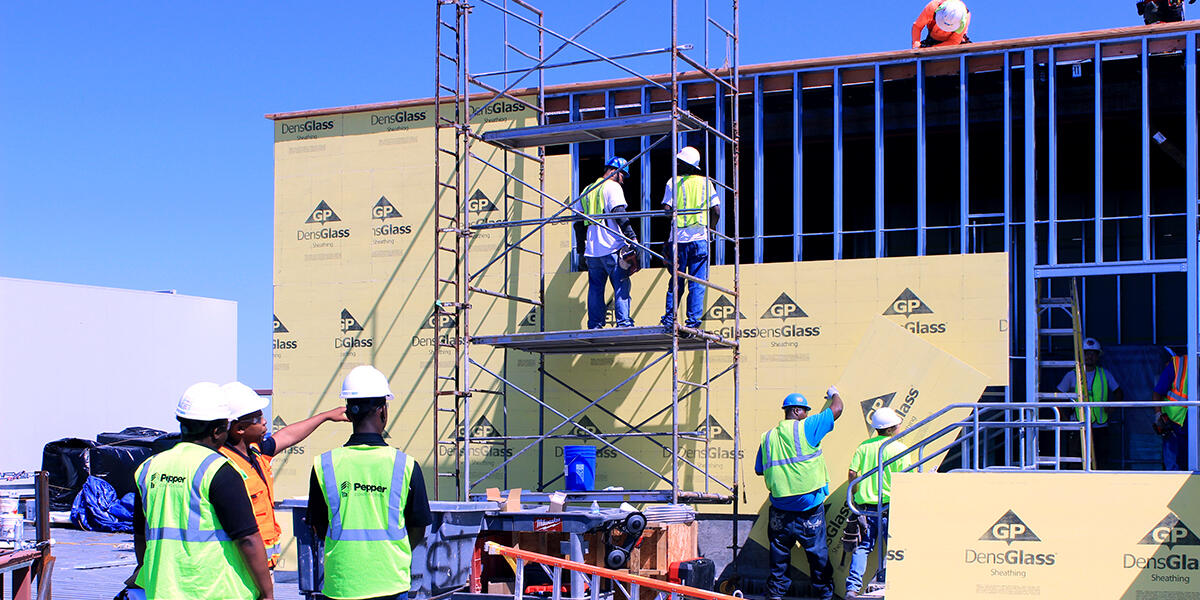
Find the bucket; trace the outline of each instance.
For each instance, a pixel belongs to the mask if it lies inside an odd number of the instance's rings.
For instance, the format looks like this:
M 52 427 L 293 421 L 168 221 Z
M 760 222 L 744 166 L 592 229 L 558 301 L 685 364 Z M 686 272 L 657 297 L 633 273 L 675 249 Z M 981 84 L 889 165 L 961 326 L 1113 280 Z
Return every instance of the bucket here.
M 567 491 L 584 491 L 594 489 L 596 469 L 596 448 L 592 446 L 564 446 L 564 472 Z
M 17 514 L 19 511 L 20 499 L 16 496 L 2 495 L 4 496 L 0 496 L 0 515 Z
M 0 516 L 0 542 L 9 542 L 15 545 L 19 545 L 22 541 L 24 537 L 24 523 L 22 515 L 8 513 Z

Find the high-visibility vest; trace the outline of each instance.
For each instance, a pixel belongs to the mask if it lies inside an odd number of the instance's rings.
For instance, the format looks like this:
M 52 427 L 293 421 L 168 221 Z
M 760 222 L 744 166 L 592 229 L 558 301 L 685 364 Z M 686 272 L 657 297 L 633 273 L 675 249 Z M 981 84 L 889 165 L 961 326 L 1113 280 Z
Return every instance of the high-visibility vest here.
M 257 445 L 249 445 L 249 458 L 255 462 L 253 464 L 237 451 L 227 446 L 221 447 L 220 452 L 242 473 L 261 536 L 267 549 L 268 563 L 272 567 L 279 557 L 278 543 L 281 535 L 281 529 L 276 520 L 274 508 L 273 478 L 271 468 L 271 458 L 263 455 Z
M 872 474 L 859 483 L 853 497 L 855 503 L 861 505 L 886 504 L 890 502 L 890 492 L 891 474 L 902 471 L 912 462 L 908 456 L 886 465 L 883 469 L 882 497 L 879 492 L 879 473 Z M 852 463 L 851 468 L 860 476 L 879 466 L 879 446 L 891 436 L 878 435 L 861 443 L 855 453 L 856 460 L 861 452 L 863 459 Z M 883 460 L 886 461 L 908 449 L 902 442 L 894 441 L 883 448 Z
M 708 226 L 708 193 L 710 185 L 705 177 L 697 175 L 685 175 L 677 178 L 674 187 L 674 193 L 679 211 L 701 209 L 697 213 L 681 214 L 677 215 L 676 226 L 681 229 L 693 225 Z
M 811 445 L 807 440 L 802 421 L 785 419 L 775 428 L 762 435 L 760 449 L 766 486 L 772 497 L 779 498 L 809 493 L 820 489 L 829 482 L 829 478 L 824 458 L 820 449 Z
M 410 481 L 415 463 L 410 457 L 392 447 L 360 445 L 338 448 L 322 454 L 315 465 L 317 479 L 326 500 L 329 520 L 324 549 L 324 582 L 322 593 L 329 598 L 352 599 L 398 594 L 410 590 L 411 549 L 405 526 L 404 510 Z
M 1181 357 L 1177 356 L 1172 358 L 1174 369 L 1174 378 L 1171 389 L 1167 395 L 1169 400 L 1184 402 L 1188 401 L 1188 356 Z M 1167 406 L 1162 407 L 1162 412 L 1175 423 L 1183 425 L 1186 419 L 1187 407 L 1183 406 Z
M 218 469 L 229 462 L 221 454 L 198 444 L 183 442 L 146 460 L 136 469 L 136 478 L 146 520 L 145 529 L 146 546 L 143 564 L 135 582 L 146 591 L 146 598 L 181 600 L 204 598 L 217 598 L 234 600 L 258 598 L 259 591 L 241 553 L 222 528 L 208 499 L 209 488 Z
M 1107 401 L 1109 393 L 1107 371 L 1102 367 L 1097 366 L 1094 374 L 1089 393 L 1087 397 L 1087 401 L 1095 403 L 1102 403 Z M 1091 417 L 1093 424 L 1102 425 L 1107 424 L 1108 418 L 1106 411 L 1103 407 L 1093 407 L 1091 410 Z M 1084 411 L 1080 408 L 1076 408 L 1076 419 L 1082 421 Z M 1086 374 L 1084 379 L 1086 382 Z
M 594 217 L 605 214 L 604 190 L 606 179 L 602 177 L 594 182 L 589 188 L 590 191 L 583 197 L 582 202 L 583 211 L 586 215 Z M 595 224 L 590 221 L 585 221 L 585 224 L 590 227 Z

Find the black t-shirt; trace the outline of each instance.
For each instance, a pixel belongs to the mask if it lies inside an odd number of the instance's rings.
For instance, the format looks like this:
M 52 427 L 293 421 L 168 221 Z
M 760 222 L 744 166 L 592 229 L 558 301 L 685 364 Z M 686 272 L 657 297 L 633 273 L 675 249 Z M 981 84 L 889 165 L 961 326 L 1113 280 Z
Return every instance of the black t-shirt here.
M 432 516 L 420 466 L 415 463 L 410 479 L 404 512 L 405 528 L 425 527 L 432 524 Z M 324 539 L 328 526 L 328 506 L 319 484 L 314 467 L 310 476 L 310 491 L 307 511 L 309 524 L 316 530 L 318 539 Z M 345 446 L 365 445 L 370 446 L 388 446 L 381 434 L 356 433 L 351 435 Z
M 214 476 L 209 489 L 208 500 L 212 505 L 217 520 L 230 539 L 239 539 L 258 532 L 258 526 L 242 476 L 232 464 L 226 463 L 220 467 Z M 134 511 L 134 534 L 144 539 L 146 523 L 141 493 L 138 488 L 135 492 Z

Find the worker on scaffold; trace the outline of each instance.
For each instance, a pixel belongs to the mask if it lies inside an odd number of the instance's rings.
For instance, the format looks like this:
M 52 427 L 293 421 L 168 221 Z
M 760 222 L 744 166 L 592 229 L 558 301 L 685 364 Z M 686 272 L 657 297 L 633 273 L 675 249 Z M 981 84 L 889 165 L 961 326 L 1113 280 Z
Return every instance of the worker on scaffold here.
M 594 219 L 575 222 L 577 246 L 583 246 L 580 254 L 586 261 L 589 285 L 587 306 L 588 310 L 587 329 L 598 329 L 604 326 L 606 314 L 605 291 L 606 282 L 611 282 L 614 292 L 615 326 L 631 328 L 634 324 L 630 316 L 630 271 L 621 265 L 622 252 L 638 241 L 628 218 L 616 216 L 604 217 L 626 212 L 627 205 L 622 186 L 629 173 L 628 161 L 619 157 L 612 157 L 606 162 L 604 174 L 585 189 L 584 193 L 574 204 L 573 208 Z M 582 231 L 586 227 L 586 236 Z
M 662 202 L 663 210 L 670 216 L 678 194 L 678 211 L 691 211 L 676 216 L 671 225 L 671 233 L 663 253 L 667 269 L 673 276 L 673 281 L 668 281 L 666 296 L 666 311 L 660 323 L 668 329 L 673 329 L 678 307 L 678 300 L 682 299 L 685 280 L 676 274 L 681 270 L 697 280 L 707 280 L 709 263 L 709 226 L 715 227 L 720 217 L 720 199 L 713 184 L 700 169 L 700 154 L 696 148 L 687 145 L 677 155 L 677 181 L 668 181 Z M 698 281 L 686 280 L 687 298 L 685 326 L 695 329 L 700 328 L 705 296 L 705 285 Z M 678 265 L 674 264 L 674 252 L 671 242 L 678 240 Z M 675 297 L 677 288 L 680 298 Z

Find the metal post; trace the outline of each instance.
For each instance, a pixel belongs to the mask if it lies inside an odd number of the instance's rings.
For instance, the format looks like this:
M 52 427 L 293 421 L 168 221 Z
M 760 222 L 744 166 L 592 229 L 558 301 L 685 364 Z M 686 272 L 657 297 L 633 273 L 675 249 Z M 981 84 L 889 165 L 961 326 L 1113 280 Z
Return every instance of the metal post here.
M 679 493 L 678 471 L 679 467 L 679 339 L 681 320 L 680 309 L 682 290 L 682 280 L 678 275 L 680 270 L 678 234 L 676 236 L 678 208 L 681 198 L 676 157 L 679 151 L 678 112 L 679 93 L 678 70 L 678 0 L 671 0 L 671 55 L 670 92 L 671 108 L 673 115 L 671 126 L 672 149 L 671 156 L 671 178 L 673 194 L 670 216 L 672 275 L 670 284 L 674 290 L 673 305 L 667 309 L 674 315 L 673 323 L 671 355 L 672 385 L 671 399 L 672 409 L 672 421 L 671 425 L 672 443 L 671 471 L 672 503 L 678 503 Z
M 924 65 L 923 61 L 918 60 L 916 71 L 917 145 L 917 255 L 922 256 L 926 255 L 927 189 L 927 172 L 928 158 L 926 152 L 926 128 Z
M 959 129 L 960 155 L 960 239 L 959 251 L 961 255 L 968 253 L 969 212 L 969 152 L 967 82 L 967 62 L 965 54 L 959 58 L 959 114 L 960 118 Z
M 833 73 L 833 134 L 832 138 L 833 156 L 833 260 L 840 260 L 843 256 L 843 197 L 844 193 L 843 178 L 844 174 L 843 159 L 842 86 L 842 74 L 841 69 L 834 68 Z
M 754 142 L 753 146 L 754 162 L 753 187 L 754 191 L 753 204 L 753 221 L 754 237 L 753 246 L 755 263 L 762 263 L 764 254 L 764 167 L 764 134 L 763 81 L 761 76 L 755 76 L 753 97 L 754 111 Z
M 803 208 L 804 204 L 803 177 L 803 80 L 802 75 L 797 72 L 792 74 L 793 80 L 793 182 L 794 203 L 793 220 L 794 233 L 793 238 L 794 260 L 798 262 L 803 261 Z
M 1052 47 L 1047 50 L 1048 54 L 1047 70 L 1048 74 L 1048 187 L 1048 238 L 1047 242 L 1048 258 L 1048 264 L 1053 265 L 1058 264 L 1057 252 L 1058 248 L 1058 209 L 1057 200 L 1058 196 L 1057 159 L 1056 66 L 1056 50 Z M 1029 218 L 1030 222 L 1036 223 L 1036 218 Z
M 1197 201 L 1200 196 L 1198 172 L 1196 38 L 1194 34 L 1189 33 L 1186 37 L 1185 66 L 1186 96 L 1186 122 L 1187 126 L 1186 143 L 1186 205 L 1187 269 L 1186 273 L 1187 289 L 1187 315 L 1188 389 L 1188 400 L 1200 399 L 1197 389 L 1198 359 L 1198 299 L 1200 295 L 1200 269 L 1198 265 L 1198 241 L 1196 237 L 1199 219 Z M 1189 439 L 1188 448 L 1188 469 L 1194 472 L 1200 470 L 1200 461 L 1198 449 L 1200 445 L 1200 407 L 1190 406 L 1186 420 Z
M 1103 157 L 1104 153 L 1103 136 L 1102 56 L 1101 43 L 1095 43 L 1094 48 L 1094 187 L 1095 191 L 1094 250 L 1094 262 L 1098 263 L 1103 262 L 1103 218 L 1104 212 Z
M 1037 289 L 1035 278 L 1035 268 L 1037 256 L 1035 229 L 1036 185 L 1035 110 L 1034 75 L 1036 68 L 1033 49 L 1026 49 L 1024 53 L 1024 115 L 1023 119 L 1024 131 L 1024 239 L 1025 261 L 1023 274 L 1025 287 L 1024 310 L 1026 401 L 1036 403 L 1038 390 L 1037 362 L 1038 324 Z M 1037 434 L 1026 438 L 1027 456 L 1037 463 Z
M 876 64 L 874 68 L 874 110 L 875 176 L 874 194 L 875 200 L 874 211 L 875 233 L 875 257 L 881 257 L 887 256 L 884 248 L 885 240 L 884 236 L 885 220 L 885 190 L 883 100 L 883 81 L 880 65 Z
M 1150 140 L 1149 105 L 1150 101 L 1149 86 L 1148 57 L 1148 40 L 1142 37 L 1140 53 L 1141 77 L 1141 126 L 1142 130 L 1141 141 L 1141 198 L 1142 202 L 1141 221 L 1141 253 L 1140 260 L 1144 261 L 1152 259 L 1150 237 L 1151 225 L 1149 216 L 1151 212 L 1150 191 Z

